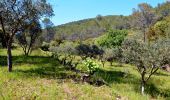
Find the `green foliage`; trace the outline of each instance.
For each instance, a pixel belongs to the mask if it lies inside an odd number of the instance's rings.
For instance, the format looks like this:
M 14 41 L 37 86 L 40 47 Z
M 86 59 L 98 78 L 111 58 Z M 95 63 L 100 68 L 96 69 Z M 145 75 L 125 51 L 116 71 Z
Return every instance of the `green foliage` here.
M 98 63 L 93 60 L 95 59 L 88 58 L 87 57 L 84 61 L 85 66 L 89 68 L 88 69 L 87 71 L 88 71 L 90 75 L 94 74 L 94 72 L 96 72 L 99 68 L 99 64 Z
M 162 36 L 166 36 L 166 34 L 165 33 L 168 27 L 168 22 L 166 21 L 161 21 L 157 22 L 154 26 L 154 28 L 155 32 Z
M 75 48 L 75 44 L 74 44 L 71 42 L 65 42 L 65 43 L 58 46 L 51 46 L 49 49 L 51 53 L 52 51 L 52 55 L 58 62 L 59 60 L 59 63 L 63 65 L 72 70 L 75 70 L 77 66 L 80 62 L 77 58 L 76 60 L 77 50 Z
M 170 2 L 167 0 L 168 1 L 161 4 L 157 5 L 159 6 L 155 8 L 156 10 L 156 12 L 159 16 L 164 17 L 169 16 L 170 14 Z
M 51 46 L 50 49 L 51 52 L 56 52 L 57 53 L 58 51 L 59 54 L 66 55 L 76 55 L 77 52 L 75 48 L 75 44 L 74 44 L 71 42 L 66 42 L 58 46 Z
M 133 64 L 137 67 L 137 71 L 140 73 L 141 77 L 141 86 L 143 87 L 142 90 L 142 95 L 144 92 L 144 87 L 148 81 L 149 79 L 150 81 L 151 76 L 155 74 L 158 70 L 159 69 L 163 66 L 167 64 L 170 64 L 170 56 L 169 58 L 170 52 L 170 42 L 169 40 L 157 41 L 153 43 L 148 45 L 148 44 L 134 40 L 126 39 L 128 40 L 125 40 L 122 46 L 123 54 L 123 60 L 124 62 Z
M 104 53 L 101 57 L 101 60 L 104 61 L 108 61 L 108 59 L 112 59 L 113 55 L 113 49 L 106 49 L 105 48 Z
M 166 64 L 169 64 L 170 62 L 169 55 L 170 45 L 169 47 L 170 41 L 168 40 L 160 40 L 152 43 L 148 45 L 148 44 L 134 40 L 126 39 L 128 40 L 125 40 L 122 46 L 124 61 L 127 62 L 134 64 L 138 66 L 144 66 L 148 68 L 151 67 L 158 67 L 158 68 Z
M 49 51 L 50 45 L 49 43 L 45 42 L 43 42 L 41 48 L 43 51 Z
M 119 61 L 120 62 L 122 58 L 122 50 L 119 48 L 114 48 L 110 49 L 106 48 L 108 49 L 104 49 L 104 53 L 100 55 L 99 59 L 102 63 L 104 68 L 105 61 L 106 63 L 107 61 L 110 62 L 111 67 L 114 60 L 115 61 Z
M 106 34 L 106 35 L 101 38 L 102 39 L 98 41 L 98 44 L 103 47 L 109 48 L 113 48 L 121 46 L 121 45 L 123 41 L 127 35 L 127 31 L 125 30 L 112 30 L 110 29 Z
M 89 57 L 91 57 L 96 58 L 104 53 L 104 52 L 101 48 L 96 45 L 91 45 L 82 44 L 78 45 L 75 49 L 77 50 L 77 54 L 82 57 L 82 59 Z
M 169 38 L 170 38 L 170 33 L 168 32 L 170 32 L 169 28 L 170 24 L 170 18 L 168 17 L 166 17 L 166 18 L 162 20 L 157 22 L 151 27 L 149 29 L 147 33 L 148 40 L 151 41 L 157 41 L 158 39 Z

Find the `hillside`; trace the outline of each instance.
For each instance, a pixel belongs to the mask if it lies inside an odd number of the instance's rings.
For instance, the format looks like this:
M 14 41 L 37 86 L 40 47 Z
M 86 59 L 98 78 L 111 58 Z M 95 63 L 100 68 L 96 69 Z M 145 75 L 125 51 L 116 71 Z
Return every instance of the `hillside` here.
M 75 40 L 81 38 L 83 38 L 83 40 L 89 38 L 91 38 L 99 36 L 108 29 L 110 28 L 115 29 L 127 29 L 129 28 L 128 21 L 128 16 L 116 15 L 103 16 L 99 15 L 95 18 L 85 19 L 83 20 L 72 22 L 65 24 L 54 27 L 54 28 L 56 32 L 55 37 L 57 38 L 59 36 L 65 37 L 67 39 L 71 40 Z

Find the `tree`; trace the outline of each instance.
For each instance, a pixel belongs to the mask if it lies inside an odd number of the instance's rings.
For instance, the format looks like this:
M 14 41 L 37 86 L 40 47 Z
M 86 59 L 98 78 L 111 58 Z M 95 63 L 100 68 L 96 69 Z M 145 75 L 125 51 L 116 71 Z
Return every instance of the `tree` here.
M 53 57 L 57 59 L 55 60 L 57 60 L 62 64 L 65 66 L 68 66 L 71 70 L 75 70 L 75 69 L 79 63 L 80 63 L 78 59 L 74 60 L 77 54 L 77 51 L 74 46 L 73 43 L 70 43 L 66 42 L 66 43 L 59 46 L 51 47 L 50 46 L 50 50 L 53 54 Z
M 120 19 L 119 17 L 117 18 L 115 19 L 117 19 L 116 22 L 117 22 L 114 26 L 115 29 L 120 30 L 126 29 L 130 29 L 129 18 L 130 17 L 120 15 Z
M 55 41 L 57 45 L 59 45 L 65 42 L 63 41 L 66 40 L 66 36 L 68 36 L 64 33 L 60 34 L 56 34 L 55 37 L 54 41 Z
M 163 3 L 158 5 L 159 6 L 154 9 L 156 9 L 156 13 L 162 17 L 166 17 L 170 15 L 170 2 L 167 0 L 167 1 Z
M 99 27 L 101 27 L 105 30 L 103 31 L 107 31 L 111 26 L 111 25 L 108 20 L 101 15 L 97 15 L 96 18 L 95 24 Z
M 146 33 L 149 27 L 155 23 L 157 19 L 157 17 L 154 10 L 152 6 L 146 3 L 143 3 L 138 5 L 138 9 L 133 9 L 133 14 L 131 15 L 132 21 L 130 22 L 132 27 L 138 29 L 142 31 L 144 35 L 143 35 L 144 37 L 143 38 L 145 43 L 147 37 L 145 36 L 147 36 Z
M 140 42 L 135 40 L 130 40 L 128 39 L 124 41 L 122 45 L 122 50 L 123 60 L 124 62 L 134 64 L 137 68 L 137 70 L 141 76 L 141 93 L 144 94 L 144 90 L 147 83 L 152 76 L 153 75 L 158 71 L 158 69 L 162 67 L 162 66 L 170 63 L 170 56 L 169 58 L 170 52 L 170 41 L 164 40 L 155 42 L 149 45 L 145 43 Z
M 90 45 L 90 46 L 85 44 L 81 44 L 77 46 L 76 49 L 78 53 L 78 54 L 83 60 L 87 58 L 88 57 L 92 58 L 96 58 L 104 53 L 104 51 L 102 49 L 95 45 Z
M 49 18 L 46 18 L 42 21 L 44 25 L 45 30 L 44 28 L 44 32 L 43 37 L 46 42 L 49 42 L 54 39 L 55 31 L 54 27 L 53 29 L 54 25 Z
M 12 70 L 12 57 L 11 48 L 14 36 L 18 33 L 22 31 L 24 24 L 27 20 L 31 19 L 36 16 L 36 18 L 40 19 L 42 17 L 47 16 L 51 16 L 53 15 L 53 11 L 51 5 L 46 3 L 46 0 L 1 0 L 0 3 L 0 23 L 4 37 L 5 38 L 4 42 L 6 42 L 7 46 L 7 53 L 8 71 L 11 72 Z
M 21 33 L 16 34 L 16 37 L 18 41 L 20 46 L 21 46 L 23 50 L 25 55 L 28 56 L 31 52 L 36 42 L 37 42 L 41 32 L 41 26 L 38 20 L 36 19 L 32 19 L 34 20 L 31 20 L 26 23 L 26 27 L 24 27 L 23 31 L 19 32 Z
M 106 49 L 103 51 L 105 52 L 101 54 L 99 58 L 101 62 L 103 67 L 105 66 L 105 62 L 108 61 L 109 61 L 112 66 L 113 58 L 113 50 L 111 49 Z
M 108 48 L 103 50 L 103 53 L 100 54 L 99 59 L 101 62 L 104 68 L 104 66 L 106 61 L 108 61 L 110 64 L 111 67 L 113 65 L 113 61 L 116 61 L 121 62 L 122 56 L 122 51 L 120 47 L 117 48 L 111 48 L 113 49 Z
M 110 48 L 115 48 L 121 46 L 121 44 L 126 36 L 127 36 L 127 31 L 125 30 L 113 30 L 111 29 L 107 31 L 109 32 L 105 33 L 107 34 L 103 36 L 98 42 L 99 45 L 103 47 Z

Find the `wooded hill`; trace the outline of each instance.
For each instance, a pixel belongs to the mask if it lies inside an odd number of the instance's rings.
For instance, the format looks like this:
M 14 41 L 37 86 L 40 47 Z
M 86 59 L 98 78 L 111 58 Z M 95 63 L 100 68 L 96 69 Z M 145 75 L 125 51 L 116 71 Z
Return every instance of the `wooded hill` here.
M 136 9 L 133 9 L 133 14 L 128 16 L 118 15 L 110 15 L 106 16 L 98 15 L 94 18 L 84 19 L 85 20 L 76 21 L 72 22 L 57 26 L 56 26 L 52 29 L 55 30 L 55 39 L 62 38 L 76 41 L 77 39 L 84 40 L 88 39 L 89 38 L 97 37 L 103 34 L 109 29 L 114 29 L 112 30 L 119 29 L 117 30 L 128 29 L 135 29 L 142 30 L 137 26 L 140 25 L 140 22 L 136 22 L 136 21 L 138 18 L 137 12 L 143 12 Z M 153 15 L 156 15 L 154 19 L 157 19 L 157 21 L 161 21 L 163 20 L 170 15 L 170 3 L 168 2 L 164 2 L 166 3 L 159 4 L 155 7 L 149 6 L 151 7 L 146 7 L 144 4 L 145 10 L 148 10 L 148 18 L 153 18 Z M 133 23 L 138 23 L 138 25 L 137 25 Z M 137 6 L 142 6 L 142 4 Z M 151 24 L 153 24 L 156 22 L 152 21 L 153 22 L 155 22 Z M 152 19 L 147 19 L 150 20 Z M 136 16 L 135 14 L 136 12 Z M 143 20 L 142 18 L 141 20 Z
M 78 21 L 72 22 L 66 24 L 60 25 L 55 27 L 56 35 L 58 35 L 54 37 L 58 38 L 56 37 L 59 35 L 66 38 L 66 39 L 73 40 L 80 38 L 84 40 L 84 39 L 96 37 L 102 34 L 107 30 L 110 28 L 115 29 L 126 29 L 130 28 L 129 24 L 128 23 L 128 16 L 117 15 L 113 15 L 105 16 L 98 15 L 98 16 L 95 17 L 97 18 L 91 18 Z

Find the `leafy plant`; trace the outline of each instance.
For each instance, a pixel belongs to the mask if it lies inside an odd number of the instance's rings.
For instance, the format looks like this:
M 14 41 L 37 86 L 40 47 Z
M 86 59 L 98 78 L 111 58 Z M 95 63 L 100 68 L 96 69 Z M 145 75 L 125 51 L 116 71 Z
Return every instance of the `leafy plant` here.
M 92 59 L 88 58 L 87 57 L 84 61 L 85 66 L 88 67 L 88 70 L 87 70 L 91 76 L 92 75 L 99 69 L 99 64 Z
M 101 37 L 103 38 L 99 40 L 98 43 L 100 46 L 108 48 L 113 48 L 121 46 L 121 45 L 124 40 L 124 39 L 127 35 L 127 31 L 125 30 L 114 30 L 110 29 L 110 31 L 109 29 L 105 36 Z

